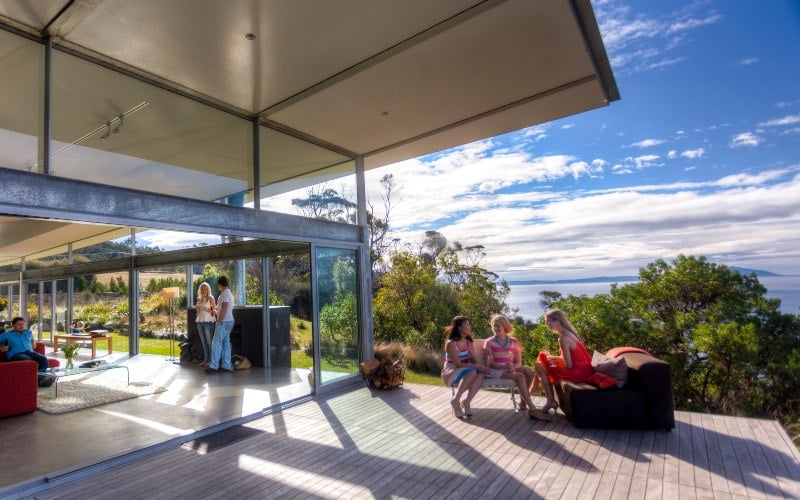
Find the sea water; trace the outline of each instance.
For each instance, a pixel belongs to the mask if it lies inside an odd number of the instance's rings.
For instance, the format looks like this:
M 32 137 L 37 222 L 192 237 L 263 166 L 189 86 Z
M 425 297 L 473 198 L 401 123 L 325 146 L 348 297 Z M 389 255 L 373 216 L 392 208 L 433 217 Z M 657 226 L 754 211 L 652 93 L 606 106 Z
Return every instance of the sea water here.
M 550 283 L 530 285 L 510 285 L 511 289 L 506 301 L 512 310 L 516 308 L 518 312 L 511 314 L 535 321 L 545 312 L 538 303 L 542 298 L 539 293 L 546 290 L 560 292 L 562 296 L 573 295 L 579 296 L 584 295 L 593 296 L 597 294 L 610 293 L 611 282 L 592 282 L 590 283 Z M 761 284 L 767 288 L 766 296 L 770 298 L 776 298 L 781 300 L 780 312 L 791 314 L 800 314 L 800 276 L 763 276 L 758 278 Z M 621 287 L 628 282 L 616 282 Z

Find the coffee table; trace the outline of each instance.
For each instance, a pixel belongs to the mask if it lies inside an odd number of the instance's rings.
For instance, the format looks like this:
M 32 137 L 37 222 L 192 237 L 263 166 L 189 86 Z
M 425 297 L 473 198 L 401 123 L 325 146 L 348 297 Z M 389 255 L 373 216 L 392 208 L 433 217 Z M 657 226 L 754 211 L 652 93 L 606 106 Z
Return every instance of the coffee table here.
M 107 330 L 98 330 L 93 332 L 105 332 L 106 335 L 100 334 L 93 335 L 89 334 L 59 334 L 53 335 L 53 348 L 55 353 L 59 348 L 59 340 L 65 340 L 69 346 L 70 345 L 77 341 L 87 341 L 91 342 L 92 356 L 93 360 L 96 356 L 96 347 L 97 341 L 106 341 L 109 355 L 113 353 L 113 338 L 107 335 Z
M 127 384 L 130 385 L 130 375 L 129 368 L 125 365 L 102 363 L 96 366 L 83 368 L 77 367 L 71 369 L 59 368 L 53 368 L 47 371 L 39 372 L 40 374 L 54 376 L 55 380 L 53 385 L 55 388 L 55 398 L 58 398 L 58 382 L 61 378 L 89 373 L 105 371 L 115 369 L 125 369 L 127 377 Z

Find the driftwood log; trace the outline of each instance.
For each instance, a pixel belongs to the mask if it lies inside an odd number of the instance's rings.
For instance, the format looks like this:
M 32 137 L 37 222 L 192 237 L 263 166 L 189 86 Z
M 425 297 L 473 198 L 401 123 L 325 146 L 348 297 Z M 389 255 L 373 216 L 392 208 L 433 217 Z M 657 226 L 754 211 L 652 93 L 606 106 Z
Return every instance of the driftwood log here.
M 404 378 L 404 367 L 402 359 L 391 360 L 388 356 L 380 360 L 376 359 L 371 359 L 360 364 L 361 370 L 364 377 L 373 388 L 380 389 L 393 389 L 402 386 Z

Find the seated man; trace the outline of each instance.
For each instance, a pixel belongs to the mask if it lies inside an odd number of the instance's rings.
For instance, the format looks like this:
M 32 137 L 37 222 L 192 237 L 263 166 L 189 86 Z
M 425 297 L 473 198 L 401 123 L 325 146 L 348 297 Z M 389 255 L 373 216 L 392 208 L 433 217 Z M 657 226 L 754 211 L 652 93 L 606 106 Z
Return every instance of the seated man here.
M 85 325 L 83 321 L 77 321 L 73 327 L 71 331 L 72 334 L 80 334 L 84 333 L 85 327 Z
M 38 381 L 40 386 L 45 387 L 49 387 L 54 382 L 55 378 L 46 374 L 48 367 L 48 361 L 46 357 L 34 351 L 33 344 L 33 335 L 31 331 L 25 328 L 25 319 L 21 317 L 16 317 L 12 319 L 12 330 L 6 332 L 0 333 L 0 343 L 7 345 L 0 346 L 0 350 L 6 352 L 7 359 L 11 361 L 30 360 L 36 361 L 39 366 L 39 372 Z

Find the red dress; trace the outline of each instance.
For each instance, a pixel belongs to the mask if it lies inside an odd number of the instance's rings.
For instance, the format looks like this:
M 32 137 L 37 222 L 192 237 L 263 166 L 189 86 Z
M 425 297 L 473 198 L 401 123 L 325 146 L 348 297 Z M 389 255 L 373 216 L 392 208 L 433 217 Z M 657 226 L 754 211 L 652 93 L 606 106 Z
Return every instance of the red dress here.
M 546 368 L 550 382 L 554 382 L 559 379 L 563 379 L 578 383 L 587 382 L 593 373 L 592 358 L 581 341 L 577 341 L 574 349 L 570 350 L 572 364 L 572 368 L 566 368 L 563 356 L 560 348 L 555 367 L 550 366 L 550 362 L 547 358 L 547 353 L 541 351 L 538 356 L 538 361 Z

